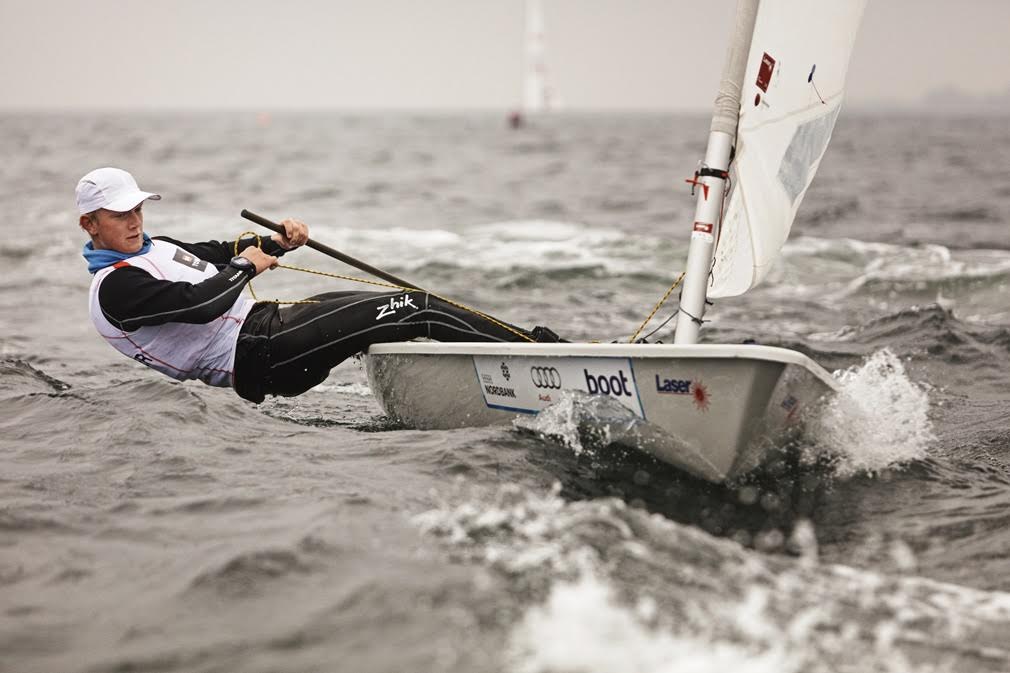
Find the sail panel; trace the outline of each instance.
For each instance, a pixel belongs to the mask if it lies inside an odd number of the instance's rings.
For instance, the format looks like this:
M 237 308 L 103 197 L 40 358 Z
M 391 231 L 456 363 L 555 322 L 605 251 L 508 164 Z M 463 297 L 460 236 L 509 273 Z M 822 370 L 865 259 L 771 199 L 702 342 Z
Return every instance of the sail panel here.
M 849 59 L 866 0 L 763 0 L 758 10 L 744 79 L 735 158 L 731 168 L 731 185 L 717 245 L 708 296 L 713 298 L 739 295 L 761 282 L 777 259 L 789 233 L 795 216 L 829 142 L 840 107 Z
M 836 106 L 831 113 L 804 123 L 798 127 L 784 154 L 777 176 L 793 205 L 804 194 L 812 179 L 817 166 L 827 147 L 841 106 Z

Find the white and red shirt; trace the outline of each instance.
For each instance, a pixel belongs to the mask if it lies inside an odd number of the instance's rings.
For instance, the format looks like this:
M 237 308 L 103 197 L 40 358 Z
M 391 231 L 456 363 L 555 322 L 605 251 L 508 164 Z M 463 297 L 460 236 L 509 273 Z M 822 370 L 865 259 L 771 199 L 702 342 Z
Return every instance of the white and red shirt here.
M 212 242 L 189 244 L 160 237 L 153 240 L 150 250 L 96 271 L 91 285 L 89 305 L 91 318 L 100 335 L 121 353 L 177 380 L 198 379 L 213 386 L 231 386 L 236 343 L 243 321 L 255 302 L 241 293 L 253 274 L 227 265 L 235 250 L 230 243 Z M 284 251 L 279 245 L 265 242 L 264 251 L 274 255 Z

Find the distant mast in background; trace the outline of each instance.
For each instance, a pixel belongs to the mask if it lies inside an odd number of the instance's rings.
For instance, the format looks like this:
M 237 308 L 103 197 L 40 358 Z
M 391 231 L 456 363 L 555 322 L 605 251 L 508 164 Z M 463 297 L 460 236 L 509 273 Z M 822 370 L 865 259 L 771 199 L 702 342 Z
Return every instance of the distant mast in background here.
M 526 0 L 525 18 L 526 22 L 525 29 L 522 103 L 521 108 L 509 114 L 509 123 L 514 129 L 523 125 L 529 115 L 552 109 L 556 104 L 547 85 L 544 58 L 544 27 L 542 7 L 540 0 Z

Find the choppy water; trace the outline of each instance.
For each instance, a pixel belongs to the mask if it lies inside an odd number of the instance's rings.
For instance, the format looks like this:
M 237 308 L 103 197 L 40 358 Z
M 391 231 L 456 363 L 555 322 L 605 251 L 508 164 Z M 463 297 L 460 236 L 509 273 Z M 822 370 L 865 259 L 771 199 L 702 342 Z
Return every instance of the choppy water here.
M 1007 119 L 843 116 L 783 258 L 767 284 L 741 299 L 718 302 L 703 338 L 716 342 L 750 339 L 800 349 L 840 376 L 844 392 L 811 429 L 794 459 L 729 487 L 706 485 L 599 438 L 592 409 L 576 399 L 514 427 L 422 432 L 395 427 L 381 416 L 357 361 L 339 367 L 326 383 L 300 398 L 252 406 L 225 390 L 172 382 L 117 355 L 92 332 L 72 193 L 78 176 L 99 165 L 123 165 L 166 198 L 146 207 L 148 231 L 188 240 L 233 237 L 253 226 L 236 217 L 242 207 L 273 217 L 299 216 L 324 243 L 520 324 L 546 324 L 572 340 L 627 338 L 681 269 L 693 203 L 683 182 L 702 154 L 707 120 L 664 116 L 557 116 L 512 133 L 498 116 L 218 114 L 0 116 L 0 203 L 6 216 L 0 259 L 0 671 L 636 671 L 1005 671 L 1010 669 L 1010 129 Z M 328 279 L 277 270 L 254 284 L 261 297 L 296 298 L 336 286 Z M 346 269 L 306 249 L 291 261 L 338 273 Z

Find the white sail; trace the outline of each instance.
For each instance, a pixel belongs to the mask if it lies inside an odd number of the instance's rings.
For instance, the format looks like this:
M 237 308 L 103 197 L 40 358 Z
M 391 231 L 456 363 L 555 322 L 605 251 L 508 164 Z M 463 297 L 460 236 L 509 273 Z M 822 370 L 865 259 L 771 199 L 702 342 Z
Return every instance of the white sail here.
M 798 208 L 827 147 L 841 103 L 847 67 L 866 0 L 762 0 L 758 11 L 743 82 L 735 158 L 731 165 L 731 189 L 716 247 L 708 297 L 727 297 L 742 294 L 762 280 L 778 257 Z

